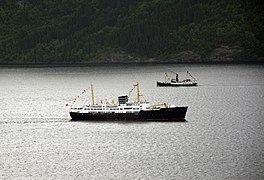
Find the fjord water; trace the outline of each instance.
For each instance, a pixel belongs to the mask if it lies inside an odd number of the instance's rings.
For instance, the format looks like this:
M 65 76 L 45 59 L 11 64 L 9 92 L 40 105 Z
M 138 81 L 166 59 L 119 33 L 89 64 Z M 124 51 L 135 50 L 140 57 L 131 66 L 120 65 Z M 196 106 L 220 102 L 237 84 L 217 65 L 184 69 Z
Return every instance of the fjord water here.
M 169 65 L 108 65 L 81 67 L 33 68 L 0 68 L 0 179 L 264 179 L 264 174 L 264 128 L 264 65 L 209 65 L 171 64 Z M 109 101 L 120 95 L 127 94 L 135 82 L 139 82 L 141 87 L 142 99 L 146 99 L 154 104 L 165 102 L 178 105 L 189 105 L 185 122 L 72 122 L 65 105 L 72 102 L 76 96 L 80 95 L 84 89 L 89 88 L 90 83 L 94 83 L 95 97 L 97 102 L 107 97 Z M 156 80 L 164 81 L 164 72 L 174 71 L 179 73 L 179 79 L 186 78 L 185 71 L 189 71 L 197 78 L 199 85 L 195 87 L 156 87 Z M 80 105 L 90 101 L 91 97 L 89 93 L 85 93 L 75 104 Z M 135 96 L 133 91 L 131 98 Z

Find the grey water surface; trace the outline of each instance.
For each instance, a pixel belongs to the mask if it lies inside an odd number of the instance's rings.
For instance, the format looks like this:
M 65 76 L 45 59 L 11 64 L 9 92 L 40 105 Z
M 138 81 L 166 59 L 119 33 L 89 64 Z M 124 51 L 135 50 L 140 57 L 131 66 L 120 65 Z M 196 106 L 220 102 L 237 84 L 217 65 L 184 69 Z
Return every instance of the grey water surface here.
M 163 65 L 108 65 L 81 67 L 33 68 L 0 68 L 0 179 L 158 179 L 250 179 L 259 180 L 264 178 L 264 65 L 237 65 L 167 64 Z M 65 104 L 71 104 L 75 97 L 79 95 L 93 83 L 96 101 L 106 98 L 110 101 L 120 95 L 127 94 L 135 82 L 139 82 L 143 99 L 155 104 L 166 102 L 180 106 L 185 105 L 189 106 L 185 122 L 74 122 L 70 121 L 68 110 Z M 199 86 L 195 87 L 156 87 L 156 80 L 164 81 L 164 72 L 174 71 L 179 73 L 179 79 L 186 78 L 187 69 L 198 80 Z M 89 92 L 82 95 L 74 106 L 82 105 L 91 101 Z M 130 98 L 136 97 L 133 91 Z

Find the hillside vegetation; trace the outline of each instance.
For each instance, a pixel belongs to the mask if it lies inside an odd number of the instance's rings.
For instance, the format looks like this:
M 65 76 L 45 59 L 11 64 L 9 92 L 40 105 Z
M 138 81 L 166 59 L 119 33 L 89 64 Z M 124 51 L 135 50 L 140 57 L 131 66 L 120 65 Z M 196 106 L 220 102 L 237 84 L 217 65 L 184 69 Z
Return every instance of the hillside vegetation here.
M 259 0 L 158 0 L 42 0 L 0 0 L 0 63 L 89 63 L 112 62 L 138 62 L 161 61 L 226 61 L 241 60 L 264 61 L 264 39 L 263 35 L 264 23 L 263 3 Z

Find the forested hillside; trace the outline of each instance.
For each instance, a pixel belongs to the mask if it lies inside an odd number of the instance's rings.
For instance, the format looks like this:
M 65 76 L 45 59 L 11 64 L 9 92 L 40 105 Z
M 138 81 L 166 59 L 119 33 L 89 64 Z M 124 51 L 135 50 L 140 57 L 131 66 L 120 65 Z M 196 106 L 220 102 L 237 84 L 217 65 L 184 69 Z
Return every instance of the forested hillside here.
M 264 61 L 264 38 L 263 34 L 264 26 L 264 7 L 262 1 L 258 0 L 0 0 L 0 63 L 79 63 L 102 62 L 169 61 L 216 61 L 241 60 Z

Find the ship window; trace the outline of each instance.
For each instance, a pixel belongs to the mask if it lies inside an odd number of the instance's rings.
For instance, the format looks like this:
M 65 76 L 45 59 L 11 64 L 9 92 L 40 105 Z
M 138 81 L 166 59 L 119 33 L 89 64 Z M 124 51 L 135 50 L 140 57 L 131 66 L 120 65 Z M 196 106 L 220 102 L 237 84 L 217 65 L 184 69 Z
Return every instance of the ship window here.
M 128 110 L 133 109 L 131 107 L 129 108 L 125 108 L 123 109 Z

